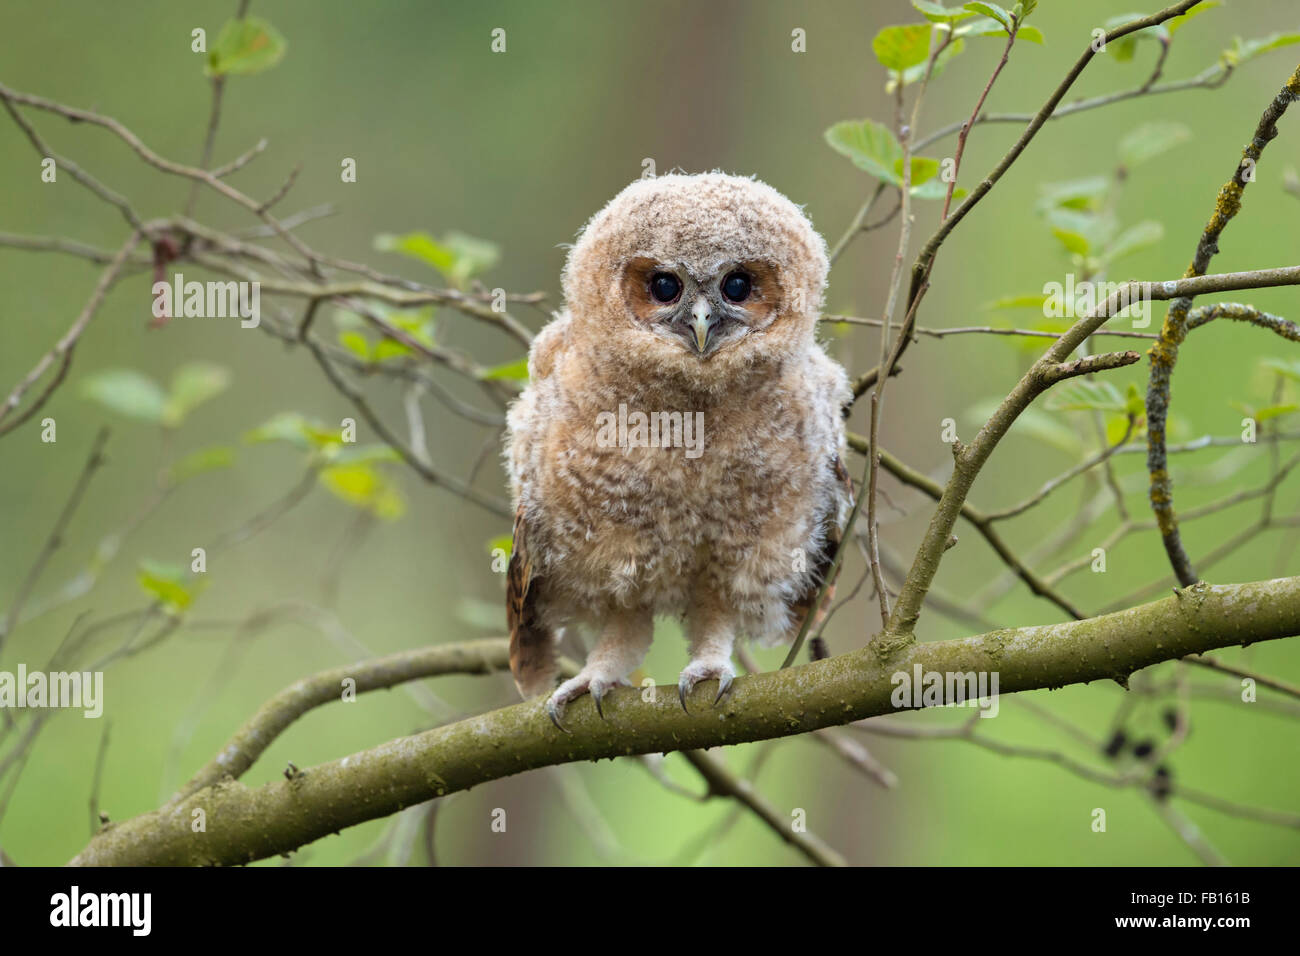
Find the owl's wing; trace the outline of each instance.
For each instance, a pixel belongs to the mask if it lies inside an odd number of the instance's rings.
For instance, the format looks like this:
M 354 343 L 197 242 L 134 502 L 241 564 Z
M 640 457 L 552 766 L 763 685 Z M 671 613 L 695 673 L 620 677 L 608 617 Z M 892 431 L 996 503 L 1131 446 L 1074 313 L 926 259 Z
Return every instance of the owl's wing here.
M 537 611 L 538 596 L 545 582 L 534 575 L 532 558 L 529 552 L 528 529 L 522 502 L 517 509 L 514 523 L 512 552 L 507 571 L 507 618 L 509 633 L 509 662 L 516 685 L 523 697 L 529 698 L 551 690 L 558 668 L 558 658 L 553 636 L 540 623 Z
M 808 589 L 794 602 L 793 609 L 799 628 L 808 615 L 814 611 L 813 607 L 822 583 L 829 573 L 842 538 L 842 531 L 835 522 L 835 511 L 832 511 L 821 551 L 816 558 L 813 576 Z M 827 614 L 835 593 L 835 579 L 831 578 L 823 599 L 818 608 L 809 633 L 816 634 Z M 849 500 L 853 500 L 854 490 L 851 478 L 838 453 L 833 460 L 833 467 L 837 479 L 846 490 Z M 830 656 L 824 640 L 819 635 L 810 640 L 809 651 L 812 660 L 819 660 Z

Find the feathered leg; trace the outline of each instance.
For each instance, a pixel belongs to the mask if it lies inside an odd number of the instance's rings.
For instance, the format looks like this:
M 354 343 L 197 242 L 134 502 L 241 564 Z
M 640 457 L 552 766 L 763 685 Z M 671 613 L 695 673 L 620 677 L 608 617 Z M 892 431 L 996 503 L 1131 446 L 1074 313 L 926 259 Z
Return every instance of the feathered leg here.
M 547 701 L 547 710 L 553 722 L 562 730 L 561 718 L 566 704 L 585 693 L 590 693 L 602 718 L 601 702 L 606 692 L 613 686 L 627 686 L 627 676 L 641 664 L 650 646 L 653 633 L 653 616 L 648 610 L 619 610 L 606 619 L 600 628 L 597 643 L 589 654 L 585 665 L 578 675 L 562 683 Z
M 715 593 L 706 593 L 695 596 L 686 616 L 686 631 L 690 644 L 691 661 L 679 676 L 678 691 L 683 708 L 687 709 L 686 699 L 698 682 L 709 679 L 718 679 L 719 688 L 713 703 L 717 704 L 731 686 L 735 673 L 731 660 L 736 634 L 733 615 Z

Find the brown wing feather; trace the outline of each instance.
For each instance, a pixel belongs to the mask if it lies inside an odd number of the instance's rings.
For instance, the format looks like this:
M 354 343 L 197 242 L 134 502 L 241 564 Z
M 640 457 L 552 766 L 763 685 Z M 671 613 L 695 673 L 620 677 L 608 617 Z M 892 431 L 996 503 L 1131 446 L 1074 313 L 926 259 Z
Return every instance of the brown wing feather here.
M 822 583 L 830 569 L 842 539 L 842 534 L 836 523 L 832 514 L 822 548 L 815 561 L 814 576 L 808 589 L 793 605 L 798 627 L 802 627 L 803 621 L 813 610 L 813 606 Z M 831 579 L 822 602 L 818 608 L 809 633 L 815 635 L 825 618 L 834 597 L 836 581 Z M 838 454 L 833 460 L 833 466 L 837 479 L 846 487 L 849 500 L 853 498 L 854 490 L 851 478 Z M 816 636 L 809 643 L 810 658 L 814 660 L 824 659 L 830 655 L 823 638 Z
M 536 603 L 543 581 L 533 575 L 532 561 L 528 550 L 527 529 L 522 503 L 517 510 L 514 523 L 512 552 L 507 571 L 507 619 L 509 631 L 509 662 L 514 680 L 522 696 L 529 698 L 551 690 L 559 666 L 553 635 L 539 624 Z

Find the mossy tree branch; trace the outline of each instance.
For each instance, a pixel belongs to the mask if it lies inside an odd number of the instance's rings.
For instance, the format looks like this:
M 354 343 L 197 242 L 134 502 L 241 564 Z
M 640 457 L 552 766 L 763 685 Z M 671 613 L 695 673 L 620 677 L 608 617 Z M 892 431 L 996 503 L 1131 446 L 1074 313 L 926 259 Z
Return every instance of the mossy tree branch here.
M 1169 561 L 1179 582 L 1186 585 L 1197 581 L 1197 575 L 1182 544 L 1173 504 L 1172 481 L 1168 471 L 1165 445 L 1171 381 L 1180 346 L 1190 328 L 1191 294 L 1175 299 L 1167 313 L 1158 339 L 1150 352 L 1151 360 L 1147 394 L 1149 498 Z M 1263 112 L 1232 176 L 1217 193 L 1214 213 L 1202 232 L 1194 257 L 1184 274 L 1189 277 L 1205 274 L 1212 257 L 1219 251 L 1219 236 L 1240 209 L 1246 185 L 1254 180 L 1256 165 L 1268 143 L 1278 135 L 1278 122 L 1291 103 L 1300 97 L 1300 65 Z M 1228 317 L 1252 321 L 1239 313 L 1227 312 Z
M 997 672 L 1000 691 L 1006 693 L 1107 679 L 1123 681 L 1136 669 L 1195 653 L 1300 634 L 1300 577 L 1233 585 L 1198 585 L 1151 604 L 1083 621 L 1000 630 L 964 639 L 907 645 L 890 654 L 875 646 L 797 667 L 738 678 L 731 695 L 716 709 L 700 706 L 686 713 L 671 692 L 647 704 L 637 689 L 614 690 L 605 700 L 603 721 L 587 697 L 573 703 L 567 715 L 569 735 L 552 728 L 541 700 L 518 704 L 390 742 L 255 788 L 230 780 L 208 786 L 158 810 L 103 829 L 71 863 L 79 865 L 177 865 L 238 864 L 287 852 L 334 832 L 426 800 L 539 767 L 584 760 L 702 748 L 783 737 L 893 712 L 894 674 L 914 670 L 946 672 Z M 207 829 L 193 832 L 197 811 L 202 811 Z

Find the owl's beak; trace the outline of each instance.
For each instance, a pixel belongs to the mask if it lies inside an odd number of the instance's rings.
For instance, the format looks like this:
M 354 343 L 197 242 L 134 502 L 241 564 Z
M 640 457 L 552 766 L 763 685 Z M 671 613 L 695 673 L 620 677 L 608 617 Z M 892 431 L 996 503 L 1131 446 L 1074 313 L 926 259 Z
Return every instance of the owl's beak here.
M 711 308 L 706 297 L 699 296 L 692 307 L 690 325 L 692 331 L 697 352 L 702 355 L 706 353 L 714 330 L 718 324 L 712 320 Z

